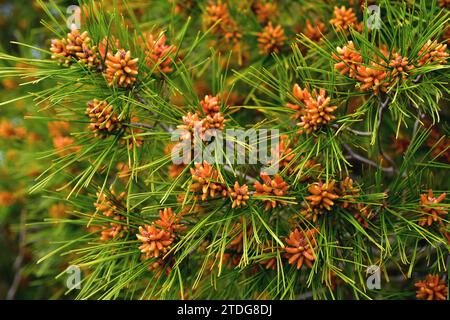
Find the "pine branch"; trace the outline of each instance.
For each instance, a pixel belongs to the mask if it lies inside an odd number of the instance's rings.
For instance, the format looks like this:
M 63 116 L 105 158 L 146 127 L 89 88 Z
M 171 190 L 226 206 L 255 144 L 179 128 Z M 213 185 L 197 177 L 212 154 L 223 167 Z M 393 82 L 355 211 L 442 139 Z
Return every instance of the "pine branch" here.
M 391 164 L 391 168 L 395 171 L 397 171 L 395 162 L 393 161 L 391 157 L 384 153 L 382 146 L 381 139 L 381 135 L 380 130 L 381 132 L 381 126 L 385 109 L 389 106 L 390 101 L 391 97 L 387 97 L 384 102 L 382 101 L 380 96 L 379 95 L 380 102 L 381 104 L 378 111 L 378 119 L 376 128 L 377 136 L 377 140 L 378 150 L 381 156 L 385 159 Z
M 352 150 L 347 144 L 343 144 L 343 146 L 348 153 L 349 153 L 349 157 L 356 160 L 385 172 L 390 174 L 394 174 L 396 170 L 392 167 L 383 167 L 379 165 L 375 162 L 360 155 Z
M 128 125 L 136 127 L 140 127 L 150 129 L 154 129 L 154 126 L 153 126 L 149 124 L 137 122 L 132 122 Z
M 359 131 L 348 127 L 344 127 L 345 130 L 348 131 L 353 134 L 357 136 L 361 136 L 365 137 L 372 136 L 373 134 L 372 132 L 368 131 Z M 342 127 L 337 124 L 334 124 L 330 125 L 333 129 L 339 130 Z

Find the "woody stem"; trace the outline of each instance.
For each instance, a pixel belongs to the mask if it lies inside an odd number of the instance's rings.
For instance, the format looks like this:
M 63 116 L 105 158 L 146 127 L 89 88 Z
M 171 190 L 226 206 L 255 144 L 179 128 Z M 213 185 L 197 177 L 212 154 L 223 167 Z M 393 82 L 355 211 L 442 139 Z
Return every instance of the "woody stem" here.
M 346 127 L 344 127 L 344 129 L 355 135 L 360 136 L 371 136 L 372 134 L 372 132 L 368 132 L 362 131 L 357 130 Z M 341 128 L 340 127 L 338 124 L 332 124 L 331 126 L 332 128 L 337 130 Z
M 396 171 L 393 167 L 384 168 L 386 167 L 379 166 L 376 162 L 366 158 L 359 154 L 354 151 L 348 145 L 344 144 L 343 146 L 349 154 L 350 157 L 361 162 L 371 166 L 379 169 L 385 172 L 392 174 Z
M 224 170 L 225 170 L 231 173 L 232 173 L 237 176 L 241 176 L 245 178 L 248 181 L 254 183 L 256 181 L 257 181 L 254 177 L 247 175 L 235 169 L 233 169 L 229 166 L 227 165 L 225 165 L 223 166 Z
M 155 127 L 149 124 L 136 122 L 132 122 L 129 124 L 130 126 L 141 127 L 149 129 L 153 129 Z
M 390 101 L 390 97 L 387 97 L 385 101 L 381 102 L 381 98 L 378 99 L 380 99 L 381 105 L 378 112 L 378 118 L 376 131 L 377 133 L 377 142 L 378 148 L 380 155 L 390 163 L 394 171 L 395 171 L 395 164 L 393 160 L 386 154 L 384 152 L 381 143 L 380 129 L 385 109 L 389 106 Z
M 15 273 L 12 284 L 9 288 L 7 293 L 6 300 L 14 300 L 17 291 L 19 287 L 20 281 L 22 277 L 22 265 L 24 257 L 23 253 L 26 240 L 26 211 L 22 210 L 20 217 L 20 222 L 19 245 L 19 253 L 14 262 L 13 267 Z

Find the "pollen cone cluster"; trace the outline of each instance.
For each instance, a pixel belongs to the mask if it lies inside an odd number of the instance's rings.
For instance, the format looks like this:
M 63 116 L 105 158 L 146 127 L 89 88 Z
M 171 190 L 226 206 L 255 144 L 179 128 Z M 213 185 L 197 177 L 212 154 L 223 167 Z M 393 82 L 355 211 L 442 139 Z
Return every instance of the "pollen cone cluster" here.
M 318 95 L 315 90 L 309 99 L 304 102 L 306 102 L 305 107 L 302 111 L 303 114 L 300 118 L 300 122 L 296 124 L 302 128 L 299 132 L 305 132 L 308 134 L 312 133 L 313 131 L 317 131 L 320 127 L 326 124 L 335 119 L 335 117 L 332 113 L 338 108 L 330 103 L 331 99 L 330 97 L 326 97 L 326 93 L 324 89 L 321 89 Z
M 264 24 L 265 24 L 275 17 L 277 14 L 277 7 L 276 3 L 272 2 L 268 2 L 259 0 L 257 0 L 252 3 L 251 8 L 251 9 L 256 16 L 259 23 Z
M 151 34 L 149 34 L 146 40 L 146 51 L 145 49 L 146 57 L 146 63 L 148 67 L 153 69 L 157 72 L 169 73 L 173 71 L 173 63 L 172 56 L 176 50 L 176 46 L 166 44 L 166 35 L 164 34 L 155 37 Z
M 206 118 L 204 119 L 203 126 L 205 130 L 210 129 L 223 130 L 225 127 L 225 119 L 220 110 L 220 101 L 218 95 L 212 96 L 206 95 L 202 101 L 199 101 Z
M 235 20 L 232 19 L 229 12 L 227 4 L 219 0 L 215 2 L 211 0 L 206 8 L 206 11 L 203 17 L 203 22 L 206 29 L 212 28 L 211 32 L 216 35 L 223 39 L 226 47 L 230 47 L 234 51 L 240 48 L 240 42 L 242 35 Z M 219 44 L 223 45 L 222 43 Z
M 424 226 L 431 226 L 433 222 L 442 223 L 443 216 L 447 215 L 448 213 L 445 207 L 435 206 L 441 202 L 445 199 L 446 195 L 447 194 L 443 193 L 437 197 L 433 196 L 433 192 L 430 188 L 428 194 L 422 194 L 420 197 L 420 203 L 422 211 L 422 216 L 419 220 L 419 225 Z
M 358 31 L 362 31 L 362 24 L 358 24 L 357 18 L 352 8 L 346 8 L 345 6 L 339 7 L 336 6 L 334 9 L 334 17 L 329 22 L 337 29 L 348 33 L 350 29 L 353 28 Z
M 306 201 L 302 203 L 302 209 L 299 214 L 304 218 L 315 223 L 319 216 L 323 215 L 326 211 L 330 211 L 333 206 L 335 205 L 334 201 L 340 197 L 335 193 L 334 181 L 326 183 L 319 182 L 312 184 L 308 187 L 308 191 L 310 192 L 310 196 L 305 197 Z
M 215 96 L 205 95 L 204 99 L 200 101 L 200 104 L 205 115 L 206 116 L 213 116 L 217 113 L 220 112 L 220 103 L 219 96 L 217 95 Z
M 197 199 L 202 199 L 200 200 L 205 201 L 209 198 L 215 198 L 218 196 L 227 197 L 227 189 L 219 179 L 219 173 L 217 169 L 213 168 L 210 164 L 205 161 L 203 164 L 197 163 L 195 164 L 195 168 L 189 168 L 192 176 L 192 183 L 190 187 L 190 191 L 195 193 Z
M 186 230 L 186 226 L 181 223 L 181 216 L 173 212 L 172 208 L 166 208 L 164 209 L 159 211 L 160 220 L 159 218 L 155 223 L 158 226 L 165 230 L 169 231 L 173 233 L 178 233 Z
M 225 33 L 227 27 L 230 23 L 231 19 L 227 4 L 225 4 L 220 0 L 215 3 L 214 1 L 210 1 L 206 9 L 206 12 L 203 18 L 203 23 L 207 29 L 214 27 L 212 31 L 213 33 L 218 34 Z
M 302 208 L 299 213 L 298 215 L 304 218 L 305 219 L 313 222 L 316 223 L 319 217 L 319 216 L 323 215 L 325 211 L 317 207 L 313 207 L 308 204 L 308 202 L 304 202 L 303 204 L 302 202 Z
M 99 63 L 100 63 L 98 55 L 97 47 L 91 47 L 90 44 L 91 39 L 89 38 L 87 30 L 82 33 L 75 29 L 67 35 L 67 42 L 66 49 L 69 54 L 90 68 L 98 67 Z
M 417 288 L 416 295 L 417 299 L 426 300 L 447 300 L 448 290 L 445 279 L 444 278 L 440 279 L 438 275 L 432 275 L 430 274 L 426 276 L 425 280 L 419 281 L 414 284 Z
M 248 186 L 244 184 L 244 185 L 240 186 L 238 182 L 236 181 L 232 189 L 231 188 L 228 192 L 233 202 L 232 203 L 232 208 L 241 207 L 246 206 L 246 203 L 249 199 L 249 193 Z
M 96 195 L 97 195 L 97 200 L 94 204 L 95 208 L 105 216 L 108 217 L 112 217 L 117 214 L 121 212 L 124 207 L 123 202 L 126 196 L 126 192 L 122 192 L 118 196 L 114 190 L 115 189 L 110 188 L 110 193 L 109 195 L 104 192 L 98 191 Z
M 184 131 L 179 138 L 182 140 L 190 140 L 193 146 L 203 140 L 203 142 L 207 143 L 206 135 L 210 135 L 213 133 L 206 130 L 218 130 L 223 131 L 225 127 L 226 121 L 223 115 L 220 111 L 220 100 L 218 96 L 206 95 L 203 100 L 200 101 L 200 106 L 205 117 L 200 116 L 200 111 L 194 112 L 196 113 L 189 112 L 181 118 L 183 123 L 177 126 L 177 129 Z
M 71 58 L 72 58 L 69 54 L 66 48 L 66 39 L 52 39 L 51 41 L 51 45 L 50 50 L 52 53 L 51 59 L 58 61 L 59 63 L 69 65 L 71 62 Z
M 269 55 L 273 53 L 279 53 L 282 49 L 284 45 L 287 38 L 284 33 L 284 29 L 281 25 L 277 25 L 275 28 L 270 21 L 267 25 L 258 35 L 257 42 L 258 40 L 258 46 L 262 55 Z
M 287 184 L 279 174 L 276 174 L 272 180 L 267 174 L 261 173 L 260 177 L 263 181 L 263 183 L 256 181 L 254 184 L 255 191 L 254 195 L 259 197 L 263 201 L 265 206 L 265 210 L 273 209 L 278 205 L 284 205 L 287 203 L 280 198 L 288 195 L 288 191 L 289 187 Z
M 387 92 L 387 91 L 391 84 L 388 80 L 389 76 L 388 69 L 382 64 L 374 62 L 370 62 L 370 66 L 361 65 L 357 67 L 357 72 L 355 77 L 360 83 L 359 87 L 360 91 L 373 91 L 374 94 L 377 94 L 381 92 Z
M 107 241 L 116 238 L 124 237 L 124 233 L 128 231 L 128 227 L 126 225 L 126 219 L 122 212 L 126 212 L 126 206 L 123 200 L 126 198 L 126 194 L 127 193 L 123 192 L 117 195 L 111 186 L 109 194 L 105 193 L 100 190 L 97 193 L 97 200 L 94 204 L 95 209 L 104 216 L 115 221 L 113 222 L 108 222 L 108 226 L 102 226 L 101 239 L 103 241 Z
M 430 64 L 430 63 L 445 64 L 449 56 L 446 51 L 447 45 L 437 43 L 439 42 L 429 40 L 421 49 L 418 53 L 416 61 L 412 62 L 408 58 L 401 55 L 393 48 L 391 55 L 387 46 L 383 45 L 379 49 L 381 54 L 384 55 L 384 59 L 375 54 L 368 63 L 364 64 L 362 57 L 352 41 L 349 41 L 345 47 L 337 47 L 337 54 L 333 54 L 333 57 L 336 62 L 334 66 L 336 70 L 345 75 L 358 81 L 357 87 L 363 92 L 372 92 L 373 94 L 386 93 L 398 84 L 409 79 L 415 68 Z
M 0 123 L 0 138 L 9 139 L 24 139 L 27 135 L 27 131 L 25 127 L 19 126 L 14 125 L 13 123 L 7 120 L 1 120 Z
M 418 66 L 422 66 L 431 63 L 445 64 L 447 59 L 448 59 L 449 55 L 446 51 L 447 47 L 447 44 L 441 44 L 435 41 L 428 40 L 426 44 L 422 47 L 418 54 L 418 63 L 417 61 Z
M 120 238 L 124 236 L 124 232 L 128 231 L 128 227 L 125 226 L 126 222 L 126 218 L 125 217 L 120 215 L 117 215 L 112 218 L 117 222 L 111 222 L 109 223 L 109 227 L 102 226 L 102 229 L 101 236 L 100 240 L 105 241 L 112 240 L 110 239 Z
M 349 41 L 346 46 L 342 47 L 337 47 L 336 51 L 339 55 L 333 54 L 333 58 L 337 61 L 334 66 L 334 68 L 344 75 L 348 75 L 349 77 L 354 78 L 357 72 L 357 67 L 361 64 L 363 59 L 361 55 L 355 48 L 353 41 Z
M 302 120 L 296 124 L 302 128 L 299 133 L 305 132 L 308 134 L 318 130 L 321 126 L 326 124 L 336 118 L 332 113 L 337 109 L 337 106 L 330 105 L 330 97 L 326 97 L 326 93 L 325 90 L 321 89 L 318 94 L 315 89 L 311 94 L 307 88 L 303 89 L 296 83 L 293 88 L 293 96 L 297 103 L 295 104 L 289 102 L 286 106 L 296 112 L 290 117 L 295 120 Z
M 317 243 L 315 237 L 316 229 L 302 230 L 297 228 L 292 232 L 290 233 L 289 237 L 285 240 L 286 244 L 285 251 L 285 258 L 288 259 L 288 263 L 295 266 L 299 269 L 305 264 L 308 268 L 312 268 L 313 264 L 316 259 L 315 251 L 317 250 Z
M 150 225 L 139 226 L 139 233 L 135 235 L 143 244 L 139 248 L 146 259 L 153 258 L 158 258 L 165 253 L 166 253 L 170 246 L 175 240 L 179 232 L 186 230 L 185 226 L 181 223 L 181 217 L 175 213 L 170 209 L 167 208 L 159 211 L 160 218 Z
M 89 126 L 90 130 L 94 132 L 95 136 L 98 137 L 104 138 L 113 133 L 116 133 L 120 131 L 122 127 L 122 124 L 118 117 L 118 115 L 113 109 L 113 105 L 108 105 L 106 101 L 100 101 L 96 99 L 87 103 L 86 115 L 90 118 L 90 122 Z
M 200 117 L 198 113 L 193 113 L 189 112 L 181 118 L 183 123 L 177 126 L 177 129 L 184 131 L 180 137 L 181 140 L 191 140 L 194 145 L 197 140 L 203 138 L 205 129 L 204 121 L 206 121 Z
M 52 58 L 63 64 L 70 65 L 74 59 L 91 69 L 96 68 L 101 68 L 101 63 L 98 54 L 97 47 L 90 45 L 91 40 L 87 31 L 81 32 L 74 28 L 67 36 L 67 38 L 59 39 L 52 39 L 50 50 L 52 53 Z
M 140 226 L 139 228 L 139 232 L 136 236 L 143 244 L 139 248 L 142 253 L 144 253 L 146 259 L 153 258 L 157 258 L 166 253 L 171 244 L 174 242 L 175 236 L 174 234 L 168 231 L 159 228 L 153 224 L 151 225 L 145 225 L 144 227 Z
M 403 57 L 397 53 L 395 53 L 389 63 L 391 82 L 395 82 L 397 79 L 406 80 L 410 71 L 414 68 L 413 67 L 409 62 L 407 57 Z
M 334 201 L 340 197 L 335 194 L 334 181 L 324 183 L 320 182 L 312 184 L 308 187 L 308 191 L 312 194 L 304 199 L 308 200 L 310 207 L 320 209 L 325 209 L 329 211 L 335 205 Z
M 287 103 L 287 107 L 295 111 L 295 112 L 291 117 L 291 119 L 297 120 L 301 118 L 301 117 L 304 113 L 303 111 L 307 101 L 311 99 L 312 99 L 308 89 L 306 88 L 302 89 L 298 84 L 294 84 L 292 94 L 294 98 L 299 104 L 297 104 Z
M 346 177 L 346 178 L 338 183 L 336 187 L 336 194 L 338 194 L 342 201 L 338 202 L 340 203 L 338 204 L 344 208 L 349 208 L 352 204 L 356 203 L 356 201 L 355 197 L 356 197 L 360 195 L 360 189 L 354 186 L 353 181 L 350 177 Z
M 323 38 L 323 34 L 324 34 L 326 30 L 326 27 L 324 23 L 317 19 L 312 22 L 308 20 L 307 20 L 305 28 L 303 31 L 303 34 L 312 41 L 317 42 L 321 42 L 319 41 Z
M 440 7 L 450 9 L 450 0 L 439 0 L 438 2 Z
M 116 86 L 124 88 L 130 87 L 136 80 L 138 73 L 138 58 L 132 58 L 131 53 L 132 52 L 119 49 L 114 56 L 111 52 L 108 52 L 105 63 L 107 67 L 106 70 L 105 77 L 110 87 L 111 86 Z

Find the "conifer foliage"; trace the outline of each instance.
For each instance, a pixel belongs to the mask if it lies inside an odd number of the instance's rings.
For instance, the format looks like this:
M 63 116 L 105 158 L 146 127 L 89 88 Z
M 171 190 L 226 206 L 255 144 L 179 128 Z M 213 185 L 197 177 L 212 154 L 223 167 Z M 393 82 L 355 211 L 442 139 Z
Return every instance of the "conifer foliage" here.
M 79 1 L 80 25 L 68 28 L 65 2 L 37 0 L 34 9 L 42 21 L 37 33 L 14 42 L 15 49 L 0 48 L 0 78 L 5 98 L 0 103 L 0 225 L 18 239 L 17 265 L 11 272 L 11 283 L 0 283 L 0 291 L 10 298 L 26 296 L 23 292 L 33 287 L 33 298 L 118 299 L 405 299 L 448 300 L 450 234 L 449 131 L 449 44 L 450 14 L 448 1 L 437 0 L 379 1 L 236 0 Z M 66 267 L 75 266 L 82 274 L 79 288 L 66 287 Z M 375 270 L 379 287 L 369 286 L 369 270 Z M 198 158 L 198 152 L 216 147 L 211 158 Z M 239 133 L 248 132 L 247 138 L 239 140 Z M 367 8 L 375 3 L 379 11 Z

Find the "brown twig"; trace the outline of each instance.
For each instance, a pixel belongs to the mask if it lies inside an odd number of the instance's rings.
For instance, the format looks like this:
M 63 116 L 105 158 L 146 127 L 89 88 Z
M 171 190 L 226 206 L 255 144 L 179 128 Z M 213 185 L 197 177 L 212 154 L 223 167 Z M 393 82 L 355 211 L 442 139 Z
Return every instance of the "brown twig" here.
M 412 103 L 411 102 L 411 106 L 417 109 L 418 115 L 417 113 L 417 118 L 414 124 L 413 129 L 412 136 L 414 137 L 416 135 L 420 121 L 425 118 L 425 114 L 421 112 L 419 108 L 416 104 Z
M 360 131 L 353 129 L 352 129 L 348 127 L 344 127 L 344 129 L 355 135 L 360 136 L 370 136 L 374 133 L 370 132 Z M 334 129 L 338 130 L 342 127 L 337 124 L 333 124 L 330 126 Z
M 423 75 L 422 73 L 421 75 L 418 75 L 415 79 L 414 78 L 412 82 L 415 84 L 419 83 Z
M 132 122 L 128 125 L 136 127 L 141 127 L 145 128 L 152 129 L 155 127 L 149 124 L 136 122 Z
M 235 175 L 236 176 L 241 176 L 245 178 L 248 182 L 250 182 L 255 183 L 253 182 L 257 181 L 254 177 L 250 176 L 239 171 L 231 168 L 230 166 L 226 165 L 223 166 L 224 170 L 225 170 Z
M 378 118 L 376 130 L 377 136 L 377 143 L 379 152 L 381 156 L 389 162 L 394 170 L 395 170 L 396 166 L 394 161 L 388 155 L 384 153 L 381 143 L 381 139 L 380 130 L 381 125 L 385 109 L 387 108 L 390 102 L 390 97 L 387 97 L 385 101 L 383 103 L 379 97 L 381 104 L 381 105 L 378 111 Z
M 16 294 L 20 283 L 21 277 L 23 259 L 24 259 L 23 253 L 26 239 L 26 228 L 25 224 L 26 220 L 26 211 L 22 210 L 20 217 L 20 223 L 19 242 L 18 249 L 19 251 L 13 265 L 14 275 L 13 281 L 7 293 L 6 300 L 14 300 Z
M 387 168 L 380 166 L 374 161 L 364 157 L 354 151 L 348 145 L 344 144 L 343 146 L 349 154 L 350 157 L 361 162 L 381 170 L 388 173 L 392 174 L 396 173 L 394 167 L 387 167 Z

